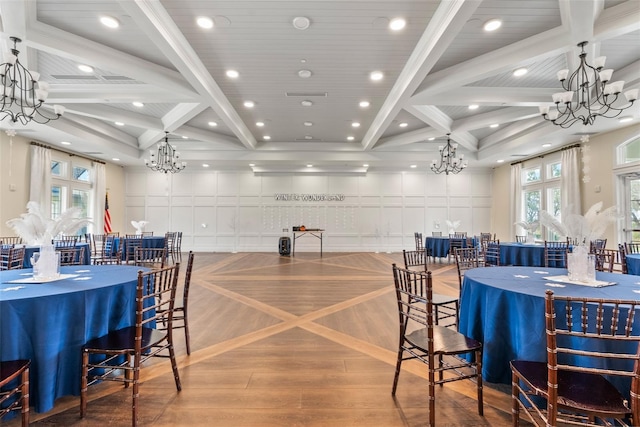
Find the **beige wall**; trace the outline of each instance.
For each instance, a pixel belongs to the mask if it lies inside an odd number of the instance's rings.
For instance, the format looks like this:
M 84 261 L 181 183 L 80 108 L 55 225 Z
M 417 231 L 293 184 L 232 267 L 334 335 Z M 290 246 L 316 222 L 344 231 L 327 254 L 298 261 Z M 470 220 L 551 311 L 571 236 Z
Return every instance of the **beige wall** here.
M 581 173 L 582 213 L 598 202 L 603 201 L 603 209 L 620 203 L 616 196 L 616 180 L 615 175 L 616 147 L 623 143 L 640 134 L 640 125 L 634 125 L 618 130 L 591 137 L 589 142 L 582 145 L 588 145 L 590 158 L 589 164 L 590 168 L 588 174 L 589 182 L 582 182 L 585 174 Z M 510 190 L 510 164 L 493 169 L 493 183 L 492 228 L 500 239 L 509 240 L 513 239 L 512 233 L 514 220 L 510 219 L 510 201 L 513 196 Z M 618 240 L 617 227 L 612 225 L 607 230 L 603 237 L 608 239 L 607 248 L 617 248 Z M 622 206 L 618 206 L 619 211 L 623 210 Z M 573 143 L 579 143 L 578 139 Z M 640 170 L 637 166 L 635 170 Z
M 0 134 L 0 236 L 11 236 L 15 233 L 6 225 L 6 221 L 18 217 L 26 211 L 26 205 L 29 199 L 30 165 L 30 144 L 31 140 L 18 136 L 10 138 L 3 130 Z M 124 199 L 125 189 L 124 171 L 122 167 L 107 163 L 106 168 L 106 177 L 110 200 L 110 211 L 112 219 L 113 230 L 124 230 Z

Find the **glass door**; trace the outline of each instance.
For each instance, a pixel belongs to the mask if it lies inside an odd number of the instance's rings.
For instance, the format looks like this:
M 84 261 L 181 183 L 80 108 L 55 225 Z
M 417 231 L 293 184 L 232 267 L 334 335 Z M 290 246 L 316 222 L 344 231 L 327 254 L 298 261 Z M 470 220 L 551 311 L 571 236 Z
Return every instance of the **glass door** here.
M 625 209 L 624 215 L 625 217 L 624 234 L 624 241 L 629 242 L 640 242 L 640 176 L 637 174 L 631 174 L 624 177 Z

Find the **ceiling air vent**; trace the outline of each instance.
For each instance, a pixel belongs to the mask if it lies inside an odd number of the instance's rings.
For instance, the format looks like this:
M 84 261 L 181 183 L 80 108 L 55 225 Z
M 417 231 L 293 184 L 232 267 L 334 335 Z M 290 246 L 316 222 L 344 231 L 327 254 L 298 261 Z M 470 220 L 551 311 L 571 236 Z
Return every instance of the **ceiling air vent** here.
M 91 75 L 51 75 L 51 77 L 57 80 L 97 80 L 99 79 L 95 76 Z
M 94 156 L 99 155 L 105 154 L 101 152 L 84 152 L 82 154 Z
M 329 93 L 325 92 L 285 92 L 285 96 L 288 97 L 327 97 Z
M 103 75 L 102 78 L 108 81 L 130 81 L 134 80 L 134 79 L 124 76 L 116 75 L 112 75 L 106 76 L 108 75 Z
M 325 141 L 323 139 L 315 138 L 296 138 L 295 141 L 298 142 L 321 142 Z

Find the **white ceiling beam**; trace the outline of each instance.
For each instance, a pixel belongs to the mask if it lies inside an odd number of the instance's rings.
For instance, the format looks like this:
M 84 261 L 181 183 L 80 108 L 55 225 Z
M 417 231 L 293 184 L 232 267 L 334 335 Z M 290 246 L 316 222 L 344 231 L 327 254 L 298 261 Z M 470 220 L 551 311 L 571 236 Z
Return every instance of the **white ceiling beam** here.
M 35 21 L 28 26 L 28 45 L 35 48 L 58 56 L 123 75 L 174 93 L 176 97 L 191 97 L 191 99 L 199 99 L 198 95 L 179 73 L 150 62 L 64 31 L 54 27 Z
M 64 116 L 67 120 L 85 128 L 90 129 L 94 132 L 102 134 L 103 136 L 130 146 L 136 148 L 138 148 L 137 140 L 138 139 L 117 128 L 109 125 L 102 120 L 89 117 L 72 114 L 65 112 Z
M 506 108 L 475 115 L 456 120 L 455 120 L 451 128 L 455 131 L 467 131 L 489 127 L 491 125 L 497 123 L 501 125 L 507 123 L 536 117 L 540 117 L 538 109 L 527 108 L 523 107 L 516 107 L 512 108 Z
M 57 103 L 129 103 L 143 99 L 148 103 L 163 103 L 192 102 L 200 98 L 193 94 L 187 95 L 169 91 L 151 84 L 74 84 L 72 85 L 49 82 L 51 88 L 47 102 L 55 101 Z
M 207 105 L 200 103 L 181 103 L 176 106 L 161 118 L 164 126 L 164 129 L 170 132 L 174 132 L 178 128 L 208 108 Z
M 479 150 L 484 150 L 494 145 L 505 142 L 532 127 L 540 124 L 542 120 L 541 116 L 537 115 L 536 117 L 518 121 L 500 129 L 479 141 Z
M 450 1 L 441 2 L 391 90 L 362 140 L 362 144 L 365 149 L 371 149 L 395 117 L 402 107 L 402 102 L 410 97 L 457 35 L 462 28 L 471 17 L 479 5 L 481 1 L 448 0 Z
M 220 118 L 247 148 L 255 148 L 257 143 L 254 137 L 210 74 L 192 47 L 178 28 L 160 2 L 151 0 L 139 0 L 134 3 L 129 0 L 118 0 L 123 9 L 129 13 L 136 23 L 165 54 L 178 70 L 201 95 L 209 106 L 214 109 Z
M 374 149 L 374 150 L 381 149 L 387 149 L 420 142 L 428 140 L 430 138 L 436 138 L 442 136 L 442 132 L 432 128 L 428 127 L 429 128 L 419 129 L 379 140 Z
M 596 21 L 594 27 L 594 36 L 596 41 L 600 41 L 613 38 L 640 30 L 640 20 L 638 16 L 638 0 L 630 0 L 625 2 L 603 10 Z
M 411 105 L 405 107 L 405 110 L 430 126 L 443 134 L 450 133 L 453 120 L 434 105 Z
M 411 98 L 411 103 L 417 106 L 421 104 L 440 105 L 449 105 L 454 106 L 475 104 L 484 105 L 502 106 L 504 105 L 525 107 L 538 106 L 542 103 L 550 103 L 553 93 L 558 92 L 559 88 L 551 88 L 505 87 L 507 88 L 492 87 L 464 86 L 464 87 L 455 88 L 446 92 L 430 95 L 424 92 Z
M 538 144 L 545 142 L 553 143 L 555 141 L 554 136 L 561 137 L 563 129 L 550 123 L 544 122 L 531 126 L 509 139 L 500 144 L 494 144 L 489 147 L 478 150 L 478 159 L 483 160 L 493 158 L 503 158 L 506 153 L 519 149 L 525 150 L 520 154 L 529 155 L 540 151 Z M 514 161 L 519 159 L 513 158 Z
M 112 123 L 117 122 L 121 122 L 133 126 L 145 129 L 152 128 L 162 130 L 163 126 L 161 119 L 133 112 L 115 108 L 107 105 L 93 104 L 64 104 L 68 111 L 78 115 L 100 119 L 108 121 Z

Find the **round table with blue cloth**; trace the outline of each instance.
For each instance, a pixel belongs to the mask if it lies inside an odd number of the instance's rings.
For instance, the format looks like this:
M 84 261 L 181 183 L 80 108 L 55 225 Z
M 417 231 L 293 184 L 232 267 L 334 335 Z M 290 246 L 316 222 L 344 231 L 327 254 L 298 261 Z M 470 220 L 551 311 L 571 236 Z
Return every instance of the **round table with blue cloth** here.
M 81 375 L 81 347 L 88 340 L 102 335 L 111 330 L 133 325 L 135 321 L 135 299 L 138 267 L 122 265 L 107 265 L 103 266 L 80 266 L 60 267 L 61 274 L 74 274 L 74 277 L 47 283 L 10 283 L 16 280 L 30 280 L 31 269 L 0 271 L 0 360 L 31 359 L 30 380 L 30 402 L 36 412 L 45 412 L 52 409 L 57 398 L 68 395 L 79 395 Z
M 640 298 L 640 277 L 613 273 L 596 272 L 596 280 L 616 282 L 615 285 L 598 288 L 565 283 L 561 284 L 544 278 L 549 277 L 567 275 L 567 269 L 560 269 L 533 267 L 486 267 L 468 270 L 465 274 L 460 296 L 460 318 L 459 329 L 464 335 L 482 342 L 484 347 L 482 373 L 485 380 L 489 382 L 507 384 L 511 382 L 511 376 L 509 362 L 515 359 L 539 361 L 546 361 L 546 340 L 544 295 L 546 290 L 551 289 L 557 295 L 595 298 L 636 300 Z M 640 323 L 640 312 L 636 318 Z M 626 345 L 620 343 L 614 345 Z

